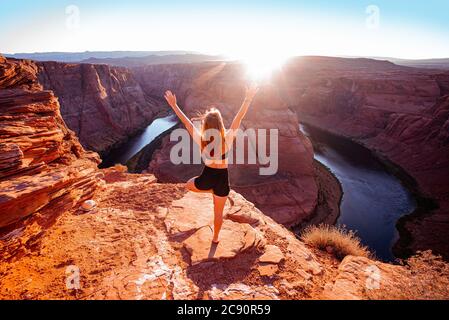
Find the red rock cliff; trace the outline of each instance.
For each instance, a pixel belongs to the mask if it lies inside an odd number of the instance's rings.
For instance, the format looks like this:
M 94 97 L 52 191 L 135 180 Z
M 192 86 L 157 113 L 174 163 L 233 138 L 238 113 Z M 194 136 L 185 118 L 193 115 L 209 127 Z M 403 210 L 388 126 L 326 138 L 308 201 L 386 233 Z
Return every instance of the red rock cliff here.
M 61 113 L 69 128 L 75 132 L 83 146 L 90 150 L 106 154 L 111 148 L 127 141 L 127 139 L 149 124 L 166 105 L 159 96 L 155 97 L 145 94 L 128 69 L 104 65 L 82 64 L 71 64 L 52 62 L 39 62 L 39 79 L 45 89 L 53 90 L 58 97 L 61 105 Z
M 0 230 L 10 227 L 32 215 L 36 218 L 38 225 L 46 224 L 64 209 L 70 209 L 84 199 L 90 197 L 96 185 L 94 172 L 99 159 L 96 154 L 84 151 L 73 132 L 67 128 L 60 114 L 58 101 L 51 91 L 44 91 L 37 80 L 38 67 L 32 62 L 0 58 Z

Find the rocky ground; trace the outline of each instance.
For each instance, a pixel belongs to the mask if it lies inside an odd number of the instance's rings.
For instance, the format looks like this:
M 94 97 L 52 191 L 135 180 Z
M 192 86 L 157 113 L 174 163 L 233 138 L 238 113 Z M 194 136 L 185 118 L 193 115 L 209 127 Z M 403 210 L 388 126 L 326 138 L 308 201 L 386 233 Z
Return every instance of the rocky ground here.
M 4 251 L 0 268 L 0 298 L 5 299 L 307 299 L 448 298 L 449 270 L 447 265 L 430 255 L 410 261 L 410 266 L 394 266 L 365 258 L 348 256 L 341 263 L 330 254 L 307 247 L 289 231 L 264 215 L 240 195 L 233 191 L 225 210 L 225 219 L 219 245 L 212 245 L 212 201 L 210 195 L 187 192 L 181 184 L 158 184 L 153 175 L 130 175 L 112 168 L 103 171 L 94 199 L 98 206 L 88 212 L 75 208 L 60 215 L 57 221 L 36 237 L 33 246 L 25 249 L 20 255 L 6 256 Z M 36 228 L 34 224 L 25 223 L 22 229 L 2 236 L 1 241 L 4 250 L 19 241 L 24 242 Z M 73 270 L 79 270 L 80 288 L 76 289 L 69 285 Z M 373 270 L 379 272 L 373 277 Z

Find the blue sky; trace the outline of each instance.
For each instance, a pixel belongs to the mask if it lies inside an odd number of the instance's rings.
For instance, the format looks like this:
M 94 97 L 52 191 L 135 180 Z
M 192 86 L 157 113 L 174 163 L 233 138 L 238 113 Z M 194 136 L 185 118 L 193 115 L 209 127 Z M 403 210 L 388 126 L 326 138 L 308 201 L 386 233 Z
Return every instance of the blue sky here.
M 449 57 L 449 0 L 409 1 L 402 0 L 290 1 L 233 1 L 148 1 L 130 0 L 126 1 L 82 0 L 62 1 L 50 0 L 36 1 L 14 0 L 2 0 L 0 14 L 0 52 L 8 53 L 21 52 L 123 50 L 162 50 L 181 49 L 248 57 L 262 51 L 277 55 L 292 55 L 305 54 L 387 56 L 414 58 Z

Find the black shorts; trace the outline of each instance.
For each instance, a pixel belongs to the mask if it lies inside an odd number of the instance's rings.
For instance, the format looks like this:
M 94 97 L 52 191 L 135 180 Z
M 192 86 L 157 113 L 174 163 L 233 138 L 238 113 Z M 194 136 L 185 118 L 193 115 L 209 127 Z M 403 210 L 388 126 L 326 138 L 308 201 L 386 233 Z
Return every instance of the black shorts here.
M 205 191 L 208 190 L 213 190 L 213 194 L 217 196 L 224 197 L 228 196 L 230 191 L 229 184 L 228 171 L 227 167 L 223 169 L 211 168 L 207 166 L 204 166 L 203 170 L 200 176 L 194 179 L 194 184 L 197 189 Z

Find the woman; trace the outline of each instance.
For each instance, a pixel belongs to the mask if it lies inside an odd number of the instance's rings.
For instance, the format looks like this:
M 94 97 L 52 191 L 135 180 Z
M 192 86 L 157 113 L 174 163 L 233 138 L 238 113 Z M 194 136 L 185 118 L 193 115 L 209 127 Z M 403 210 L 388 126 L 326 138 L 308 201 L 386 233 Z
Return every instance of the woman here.
M 223 222 L 223 210 L 230 191 L 228 176 L 228 167 L 227 160 L 228 152 L 231 148 L 237 131 L 258 89 L 255 85 L 247 88 L 245 98 L 237 114 L 233 120 L 229 130 L 225 129 L 220 111 L 214 108 L 207 111 L 202 117 L 202 125 L 201 130 L 197 129 L 177 105 L 176 96 L 170 91 L 165 91 L 165 99 L 182 122 L 195 142 L 200 146 L 201 154 L 205 165 L 200 176 L 190 179 L 186 185 L 187 189 L 194 192 L 205 192 L 213 194 L 214 210 L 214 230 L 212 242 L 217 244 L 220 230 Z M 215 141 L 214 137 L 218 136 L 220 141 Z

